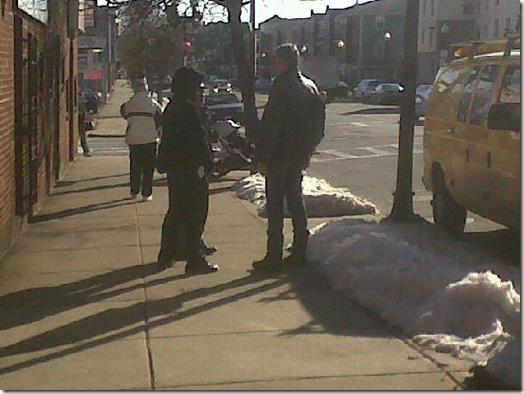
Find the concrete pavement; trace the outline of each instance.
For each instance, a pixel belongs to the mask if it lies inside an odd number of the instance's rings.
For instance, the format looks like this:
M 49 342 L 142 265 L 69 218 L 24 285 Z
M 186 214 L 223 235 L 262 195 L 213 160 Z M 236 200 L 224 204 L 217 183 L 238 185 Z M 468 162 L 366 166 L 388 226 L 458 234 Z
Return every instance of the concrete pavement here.
M 60 181 L 36 219 L 0 263 L 0 389 L 23 390 L 145 390 L 153 389 L 200 390 L 444 390 L 459 389 L 468 375 L 469 363 L 421 349 L 377 317 L 331 289 L 322 276 L 311 269 L 275 277 L 251 273 L 251 262 L 264 256 L 266 223 L 257 216 L 253 206 L 236 198 L 229 190 L 233 182 L 248 174 L 240 171 L 212 184 L 209 220 L 205 232 L 206 242 L 219 250 L 210 260 L 220 265 L 219 273 L 193 277 L 184 276 L 184 263 L 180 262 L 170 269 L 159 273 L 154 269 L 163 217 L 167 207 L 167 188 L 162 176 L 156 175 L 153 203 L 137 203 L 128 199 L 128 158 L 104 156 L 78 159 L 64 179 Z M 100 122 L 97 131 L 113 133 Z M 115 100 L 121 92 L 114 92 L 111 105 L 119 107 Z M 287 222 L 287 239 L 290 240 L 290 226 Z

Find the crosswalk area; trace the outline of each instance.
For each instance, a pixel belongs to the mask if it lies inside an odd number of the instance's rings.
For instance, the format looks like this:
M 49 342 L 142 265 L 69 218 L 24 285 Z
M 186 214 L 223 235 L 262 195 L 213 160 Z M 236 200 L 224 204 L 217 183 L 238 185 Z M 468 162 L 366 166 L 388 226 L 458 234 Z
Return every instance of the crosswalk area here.
M 312 158 L 311 163 L 318 163 L 345 160 L 368 159 L 392 156 L 398 156 L 398 144 L 394 143 L 395 144 L 389 144 L 374 146 L 353 148 L 349 148 L 347 151 L 343 151 L 335 149 L 323 149 L 321 148 L 317 150 L 317 154 Z M 413 152 L 415 154 L 423 154 L 422 141 L 415 141 Z
M 126 143 L 124 137 L 89 137 L 88 135 L 87 141 L 89 148 L 91 156 L 97 156 L 108 157 L 115 156 L 120 157 L 129 155 L 129 151 Z M 78 153 L 82 154 L 83 152 L 79 144 L 78 149 Z

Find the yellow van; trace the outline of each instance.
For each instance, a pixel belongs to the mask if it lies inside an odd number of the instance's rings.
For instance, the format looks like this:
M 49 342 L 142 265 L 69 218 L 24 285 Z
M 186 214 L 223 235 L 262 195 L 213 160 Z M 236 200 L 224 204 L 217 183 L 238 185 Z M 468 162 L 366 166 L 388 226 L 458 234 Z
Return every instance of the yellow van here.
M 468 57 L 453 61 L 440 69 L 435 80 L 425 119 L 424 132 L 424 171 L 423 182 L 427 190 L 433 193 L 433 214 L 435 223 L 451 235 L 458 236 L 463 232 L 468 210 L 520 232 L 520 137 L 521 125 L 520 100 L 520 50 L 513 50 L 513 46 L 517 41 L 520 47 L 520 39 L 512 38 L 501 51 L 478 54 L 478 48 L 465 47 L 461 50 Z M 482 46 L 488 50 L 500 47 L 499 42 Z

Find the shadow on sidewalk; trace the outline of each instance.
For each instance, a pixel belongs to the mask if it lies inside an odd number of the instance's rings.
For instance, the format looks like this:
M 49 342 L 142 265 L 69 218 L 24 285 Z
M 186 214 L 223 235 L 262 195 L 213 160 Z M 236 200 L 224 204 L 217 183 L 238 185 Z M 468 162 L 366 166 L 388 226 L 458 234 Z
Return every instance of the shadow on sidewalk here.
M 0 358 L 30 353 L 70 345 L 70 348 L 59 350 L 48 354 L 0 368 L 0 375 L 3 375 L 109 343 L 141 333 L 147 329 L 143 315 L 147 315 L 148 329 L 159 327 L 169 323 L 185 319 L 203 312 L 282 286 L 287 280 L 284 276 L 269 283 L 263 283 L 256 287 L 252 287 L 230 296 L 216 297 L 222 292 L 255 284 L 266 278 L 255 275 L 249 275 L 226 283 L 190 291 L 172 297 L 154 301 L 138 302 L 130 306 L 119 308 L 113 308 L 95 315 L 90 316 L 0 349 Z M 89 302 L 96 302 L 97 297 L 106 297 L 108 293 L 98 295 L 92 294 L 97 288 L 95 284 L 99 282 L 101 275 L 75 284 L 61 286 L 48 290 L 40 289 L 41 292 L 54 291 L 56 296 L 65 291 L 72 299 L 83 304 L 87 303 L 84 297 L 88 296 Z M 100 288 L 107 288 L 122 282 L 122 277 L 129 279 L 138 275 L 143 266 L 131 268 L 117 276 L 113 273 L 107 274 L 106 281 Z M 187 302 L 209 296 L 213 296 L 205 304 L 180 312 L 174 313 Z M 17 322 L 11 322 L 11 326 L 23 324 L 44 318 L 46 315 L 28 316 Z M 146 288 L 182 278 L 182 275 L 168 278 L 156 280 L 147 284 Z M 28 294 L 16 294 L 3 297 L 3 303 L 25 296 Z M 77 295 L 70 292 L 79 287 L 85 290 Z M 2 320 L 2 328 L 6 330 L 10 326 Z M 35 312 L 31 309 L 23 311 L 30 315 Z M 110 296 L 114 296 L 117 291 L 113 291 Z M 95 286 L 94 290 L 89 289 L 91 285 Z M 69 309 L 75 304 L 68 304 Z M 46 296 L 41 293 L 39 297 Z M 126 289 L 118 291 L 130 291 Z
M 122 199 L 114 200 L 96 204 L 92 204 L 81 207 L 69 209 L 62 211 L 45 214 L 37 215 L 30 219 L 30 223 L 38 223 L 45 222 L 58 219 L 70 217 L 76 215 L 97 211 L 100 211 L 110 209 L 117 207 L 125 206 L 134 204 L 134 201 L 129 198 Z
M 125 183 L 112 184 L 106 185 L 94 186 L 83 189 L 70 190 L 61 192 L 53 193 L 52 192 L 52 196 L 67 195 L 87 192 L 100 191 L 118 188 L 129 187 L 129 182 L 123 182 Z
M 119 174 L 89 178 L 76 180 L 72 181 L 68 181 L 60 180 L 56 182 L 55 187 L 55 188 L 66 187 L 74 185 L 78 183 L 109 179 L 116 178 L 124 177 L 125 176 L 129 176 L 128 172 L 123 174 Z

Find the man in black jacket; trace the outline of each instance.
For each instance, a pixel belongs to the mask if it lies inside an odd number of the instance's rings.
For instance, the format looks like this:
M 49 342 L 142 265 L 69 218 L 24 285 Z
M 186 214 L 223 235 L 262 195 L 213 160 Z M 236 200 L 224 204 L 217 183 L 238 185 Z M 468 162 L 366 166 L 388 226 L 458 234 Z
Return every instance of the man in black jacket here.
M 203 76 L 191 68 L 183 67 L 176 71 L 172 82 L 173 98 L 166 108 L 162 119 L 163 133 L 158 160 L 167 174 L 169 193 L 169 208 L 164 220 L 162 231 L 161 249 L 158 258 L 158 264 L 162 269 L 171 266 L 176 254 L 178 232 L 183 229 L 185 236 L 187 258 L 186 273 L 190 275 L 217 272 L 218 266 L 209 264 L 201 253 L 200 242 L 208 211 L 209 191 L 207 176 L 212 172 L 213 158 L 204 123 L 199 106 L 200 88 Z
M 294 229 L 293 252 L 286 262 L 291 265 L 300 266 L 306 263 L 306 256 L 308 235 L 307 224 L 307 216 L 302 194 L 303 170 L 307 168 L 322 129 L 322 118 L 324 107 L 319 95 L 318 89 L 314 82 L 301 74 L 298 68 L 299 52 L 294 44 L 283 44 L 276 49 L 275 69 L 277 76 L 264 113 L 257 138 L 257 156 L 259 164 L 259 171 L 266 176 L 266 191 L 268 222 L 267 252 L 265 258 L 253 263 L 254 270 L 278 269 L 282 267 L 283 230 L 284 216 L 283 212 L 284 198 L 286 198 Z

